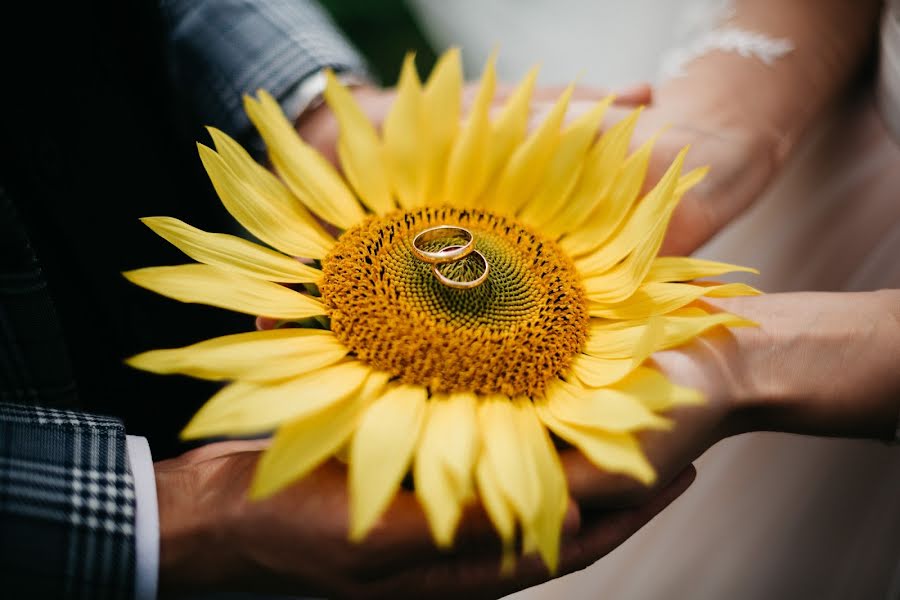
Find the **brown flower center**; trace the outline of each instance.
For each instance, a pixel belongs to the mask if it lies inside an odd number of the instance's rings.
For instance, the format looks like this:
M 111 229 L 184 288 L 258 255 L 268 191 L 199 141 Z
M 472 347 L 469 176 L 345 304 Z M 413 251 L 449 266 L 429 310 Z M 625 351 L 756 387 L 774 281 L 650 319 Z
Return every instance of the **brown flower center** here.
M 572 356 L 583 348 L 589 320 L 585 295 L 573 264 L 557 244 L 507 218 L 474 209 L 424 208 L 370 217 L 344 233 L 323 263 L 322 297 L 330 312 L 332 332 L 362 360 L 376 369 L 390 373 L 401 382 L 426 386 L 434 392 L 468 391 L 483 394 L 540 397 L 548 383 L 569 367 Z M 474 234 L 476 247 L 491 265 L 487 282 L 473 289 L 452 289 L 438 282 L 428 265 L 411 253 L 411 240 L 419 231 L 435 225 L 463 226 Z M 472 280 L 481 273 L 481 262 L 473 255 L 440 268 L 452 280 Z M 434 242 L 435 250 L 454 241 Z

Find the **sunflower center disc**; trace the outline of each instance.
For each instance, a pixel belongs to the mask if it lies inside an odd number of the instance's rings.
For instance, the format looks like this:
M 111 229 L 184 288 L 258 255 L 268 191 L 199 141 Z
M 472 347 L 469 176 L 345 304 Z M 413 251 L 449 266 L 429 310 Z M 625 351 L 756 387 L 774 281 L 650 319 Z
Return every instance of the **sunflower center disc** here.
M 323 263 L 322 298 L 330 312 L 332 331 L 359 359 L 405 383 L 426 386 L 434 392 L 469 392 L 540 397 L 551 380 L 565 370 L 585 342 L 588 323 L 587 302 L 573 264 L 557 245 L 509 219 L 475 209 L 425 208 L 370 217 L 344 233 Z M 459 290 L 444 286 L 432 275 L 431 266 L 418 259 L 411 251 L 412 238 L 423 229 L 436 225 L 463 226 L 474 234 L 476 247 L 491 265 L 487 282 L 473 289 Z M 474 280 L 481 272 L 480 262 L 471 255 L 456 263 L 441 266 L 441 272 L 455 281 Z M 455 241 L 450 239 L 432 243 L 435 251 Z

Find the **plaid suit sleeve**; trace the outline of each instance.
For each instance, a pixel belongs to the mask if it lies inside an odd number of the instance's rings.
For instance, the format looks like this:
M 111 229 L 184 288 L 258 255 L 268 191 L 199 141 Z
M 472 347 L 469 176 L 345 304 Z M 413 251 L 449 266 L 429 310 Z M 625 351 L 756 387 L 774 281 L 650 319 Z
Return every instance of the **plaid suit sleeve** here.
M 126 454 L 126 439 L 123 425 L 115 419 L 67 411 L 0 403 L 0 591 L 9 598 L 109 599 L 130 598 L 134 595 L 134 548 L 135 496 L 132 476 Z
M 281 101 L 306 77 L 327 67 L 339 71 L 365 75 L 364 61 L 339 32 L 324 11 L 312 0 L 161 0 L 164 25 L 164 35 L 170 72 L 180 100 L 185 103 L 193 119 L 201 123 L 214 125 L 244 140 L 249 133 L 250 124 L 242 109 L 242 95 L 263 88 Z

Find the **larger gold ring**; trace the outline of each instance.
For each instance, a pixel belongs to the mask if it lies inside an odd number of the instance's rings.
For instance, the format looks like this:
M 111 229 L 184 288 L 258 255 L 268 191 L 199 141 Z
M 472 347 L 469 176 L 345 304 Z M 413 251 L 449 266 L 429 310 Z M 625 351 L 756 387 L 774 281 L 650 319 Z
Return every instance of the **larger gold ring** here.
M 466 257 L 474 251 L 474 235 L 468 230 L 461 227 L 445 225 L 440 225 L 423 230 L 414 237 L 412 244 L 412 251 L 421 261 L 434 265 L 452 263 Z M 466 240 L 464 244 L 448 246 L 436 251 L 427 251 L 422 249 L 421 245 L 430 242 L 442 239 L 451 239 L 461 237 Z
M 461 281 L 450 279 L 440 272 L 438 264 L 432 264 L 432 272 L 435 277 L 441 284 L 454 289 L 471 289 L 479 286 L 486 281 L 490 270 L 490 266 L 483 254 L 476 250 L 472 250 L 471 254 L 476 255 L 481 261 L 484 268 L 482 273 L 476 279 L 469 281 Z M 444 249 L 447 251 L 453 251 L 461 246 L 450 246 Z

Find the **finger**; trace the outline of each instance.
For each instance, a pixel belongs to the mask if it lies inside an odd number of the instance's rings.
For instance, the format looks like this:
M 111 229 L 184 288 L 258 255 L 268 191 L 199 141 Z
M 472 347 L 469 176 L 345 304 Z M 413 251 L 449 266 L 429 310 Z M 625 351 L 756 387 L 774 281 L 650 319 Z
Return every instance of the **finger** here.
M 567 547 L 563 548 L 563 567 L 571 572 L 588 566 L 629 538 L 688 489 L 696 477 L 696 470 L 692 464 L 683 470 L 666 486 L 640 506 L 612 511 L 599 511 L 585 515 L 580 535 Z
M 454 556 L 420 567 L 391 574 L 381 580 L 357 583 L 347 590 L 347 597 L 386 598 L 425 597 L 434 599 L 467 597 L 467 599 L 496 598 L 542 583 L 553 577 L 558 577 L 593 564 L 629 538 L 686 490 L 696 476 L 692 466 L 686 469 L 667 487 L 641 507 L 598 514 L 576 537 L 562 543 L 560 569 L 553 576 L 535 555 L 520 558 L 512 575 L 501 575 L 499 556 Z
M 649 486 L 629 476 L 609 472 L 599 468 L 575 448 L 566 448 L 559 451 L 566 475 L 570 494 L 582 509 L 605 509 L 635 506 L 644 502 L 670 483 L 685 465 L 689 464 L 715 441 L 714 424 L 716 417 L 714 411 L 692 407 L 684 407 L 670 411 L 669 415 L 678 425 L 678 435 L 668 431 L 648 431 L 638 434 L 640 446 L 657 473 L 657 481 Z
M 598 468 L 578 450 L 570 448 L 559 452 L 566 475 L 570 496 L 582 507 L 618 507 L 631 505 L 639 495 L 649 493 L 650 489 L 632 477 L 609 472 Z
M 359 574 L 375 576 L 382 574 L 385 567 L 399 567 L 406 568 L 416 565 L 426 565 L 459 557 L 477 555 L 485 557 L 499 557 L 502 549 L 502 544 L 494 526 L 483 507 L 478 503 L 470 504 L 464 510 L 451 548 L 438 548 L 435 544 L 426 517 L 414 495 L 409 492 L 401 492 L 396 496 L 388 510 L 364 540 L 359 548 L 365 558 L 362 562 L 369 566 Z M 570 499 L 562 526 L 562 538 L 569 539 L 577 536 L 581 522 L 580 512 L 577 504 Z
M 255 321 L 255 326 L 257 330 L 261 331 L 266 330 L 270 330 L 275 328 L 279 320 L 269 317 L 258 316 Z
M 651 104 L 653 100 L 652 86 L 649 83 L 641 82 L 614 90 L 616 104 L 628 106 L 634 106 Z
M 581 84 L 574 87 L 572 101 L 594 102 L 604 99 L 610 94 L 615 95 L 614 104 L 624 106 L 635 106 L 652 103 L 652 85 L 642 82 L 611 90 L 607 88 Z M 533 100 L 539 102 L 553 102 L 566 90 L 568 86 L 556 85 L 554 86 L 544 86 L 536 89 L 533 96 Z

